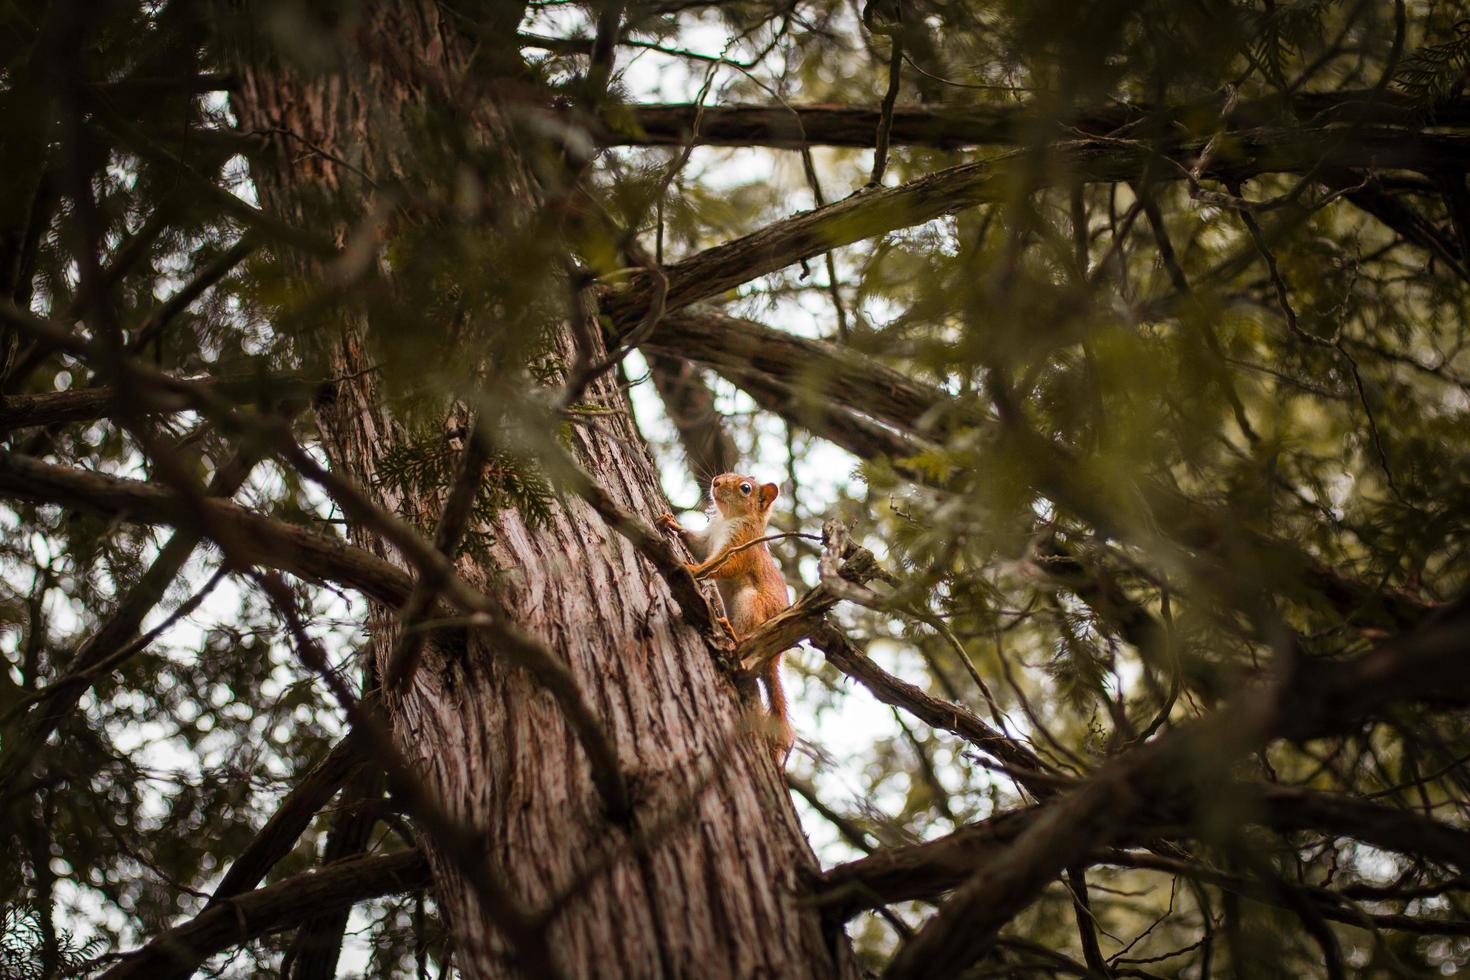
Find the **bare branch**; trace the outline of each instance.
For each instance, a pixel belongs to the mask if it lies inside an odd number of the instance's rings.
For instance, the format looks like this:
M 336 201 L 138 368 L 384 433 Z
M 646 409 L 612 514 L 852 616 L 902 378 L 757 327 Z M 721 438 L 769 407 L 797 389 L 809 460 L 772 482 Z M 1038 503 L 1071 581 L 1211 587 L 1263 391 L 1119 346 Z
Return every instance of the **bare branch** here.
M 991 726 L 964 706 L 930 695 L 918 687 L 903 681 L 886 672 L 859 650 L 835 627 L 824 620 L 811 630 L 810 639 L 832 665 L 863 685 L 880 701 L 904 709 L 931 727 L 957 735 L 1003 763 L 1007 772 L 1039 798 L 1047 798 L 1056 794 L 1056 782 L 1049 777 L 1050 768 L 1023 744 Z
M 329 909 L 345 908 L 372 898 L 424 888 L 430 884 L 429 866 L 423 855 L 415 850 L 397 854 L 358 858 L 304 874 L 210 905 L 201 914 L 163 933 L 139 949 L 126 954 L 102 975 L 103 980 L 182 980 L 192 975 L 199 965 L 218 952 L 297 925 L 302 919 Z
M 643 346 L 654 385 L 662 400 L 666 413 L 678 432 L 692 478 L 698 485 L 706 485 L 712 476 L 735 470 L 739 457 L 738 449 L 722 425 L 715 407 L 714 395 L 699 373 L 699 369 L 685 359 L 656 355 L 646 342 Z
M 880 107 L 880 117 L 874 136 L 875 149 L 873 167 L 868 184 L 869 188 L 881 186 L 887 163 L 895 104 L 900 88 L 904 55 L 903 48 L 904 33 L 896 30 L 888 33 L 891 47 L 888 69 L 888 85 Z
M 695 138 L 700 145 L 767 146 L 794 149 L 818 145 L 873 148 L 882 111 L 868 106 L 814 105 L 731 105 L 706 107 Z M 894 107 L 890 138 L 893 144 L 949 148 L 1017 144 L 1033 133 L 1039 110 L 1029 106 L 1002 105 L 906 105 Z M 1299 93 L 1287 103 L 1277 96 L 1240 102 L 1226 120 L 1233 127 L 1262 126 L 1281 118 L 1283 109 L 1318 125 L 1358 123 L 1420 127 L 1424 118 L 1413 100 L 1389 92 L 1378 98 L 1372 90 Z M 691 104 L 645 104 L 625 108 L 616 119 L 605 119 L 592 126 L 594 138 L 602 145 L 684 145 L 691 137 L 696 107 Z M 1162 132 L 1176 121 L 1216 113 L 1219 103 L 1202 102 L 1175 107 L 1120 104 L 1080 109 L 1056 122 L 1059 131 L 1104 136 L 1142 124 Z M 1435 106 L 1434 123 L 1447 127 L 1470 125 L 1470 100 L 1460 99 Z
M 140 351 L 157 338 L 174 319 L 204 293 L 227 275 L 256 249 L 258 244 L 251 236 L 246 235 L 215 258 L 200 268 L 193 278 L 154 310 L 132 334 L 129 341 L 129 351 Z
M 478 415 L 467 426 L 462 453 L 436 531 L 434 546 L 451 563 L 456 557 L 460 541 L 470 517 L 490 455 L 487 434 L 483 431 L 481 419 Z M 384 671 L 384 683 L 390 690 L 401 690 L 407 687 L 417 667 L 426 633 L 416 628 L 438 603 L 443 583 L 437 576 L 422 575 L 400 614 L 400 632 Z
M 292 850 L 301 834 L 347 779 L 355 768 L 366 761 L 360 743 L 349 735 L 340 741 L 296 783 L 255 837 L 234 862 L 214 892 L 210 905 L 230 899 L 255 887 L 274 866 Z
M 866 832 L 852 820 L 834 810 L 821 799 L 815 786 L 809 782 L 788 772 L 785 776 L 787 787 L 805 800 L 807 804 L 831 824 L 848 844 L 863 852 L 872 853 L 875 849 Z
M 8 395 L 0 405 L 0 433 L 26 428 L 95 420 L 110 417 L 116 410 L 116 390 L 108 385 L 32 395 Z M 279 405 L 304 404 L 316 386 L 305 379 L 289 375 L 272 376 L 250 376 L 188 379 L 218 398 L 242 401 L 264 399 Z M 181 411 L 189 407 L 188 401 L 176 395 L 161 393 L 148 408 L 155 412 Z
M 328 865 L 368 854 L 373 842 L 373 832 L 384 813 L 383 808 L 387 780 L 381 768 L 363 766 L 351 774 L 339 793 L 337 806 L 331 816 L 319 862 Z M 281 975 L 295 980 L 334 980 L 338 975 L 338 963 L 351 910 L 339 909 L 314 915 L 298 927 L 281 960 Z
M 822 342 L 797 338 L 753 322 L 703 310 L 667 315 L 646 346 L 711 367 L 750 394 L 762 406 L 865 459 L 884 457 L 896 459 L 915 454 L 923 443 L 908 435 L 960 424 L 986 430 L 986 437 L 1000 437 L 997 421 L 938 388 L 916 382 L 860 354 Z M 1354 624 L 1401 628 L 1421 621 L 1430 609 L 1424 602 L 1402 591 L 1365 584 L 1286 543 L 1243 531 L 1235 522 L 1163 485 L 1147 481 L 1142 487 L 1149 513 L 1148 526 L 1160 528 L 1189 549 L 1219 553 L 1231 548 L 1240 558 L 1274 569 L 1284 588 L 1311 591 Z M 1138 529 L 1120 525 L 1093 485 L 1080 473 L 1078 461 L 1051 441 L 1023 433 L 1025 455 L 1034 461 L 1034 487 L 1074 513 L 1125 538 Z M 933 483 L 923 473 L 913 478 Z M 1136 508 L 1136 497 L 1123 502 Z
M 1192 806 L 1201 785 L 1200 760 L 1207 758 L 1222 771 L 1244 755 L 1277 738 L 1303 738 L 1351 728 L 1370 713 L 1402 699 L 1432 697 L 1431 691 L 1460 700 L 1470 694 L 1470 659 L 1466 655 L 1465 627 L 1470 620 L 1470 599 L 1438 615 L 1432 622 L 1325 676 L 1278 677 L 1265 690 L 1249 689 L 1212 717 L 1183 727 L 1110 762 L 1078 787 L 1048 803 L 1008 847 L 981 863 L 922 930 L 900 948 L 888 972 L 892 977 L 956 975 L 989 947 L 998 929 L 1026 907 L 1055 876 L 1097 847 L 1112 845 L 1133 832 L 1152 814 L 1178 815 Z M 1350 823 L 1364 833 L 1384 834 L 1375 819 L 1385 819 L 1386 808 L 1354 802 L 1347 821 L 1342 807 L 1327 806 L 1314 797 L 1293 797 L 1293 803 L 1321 820 L 1335 818 L 1337 830 Z M 1470 860 L 1470 833 L 1447 827 L 1434 833 L 1420 827 L 1415 846 L 1434 848 L 1439 859 Z
M 216 525 L 229 529 L 251 563 L 285 571 L 313 581 L 339 583 L 387 604 L 399 605 L 412 589 L 412 580 L 401 569 L 368 552 L 298 526 L 265 517 L 228 501 L 209 499 L 198 504 Z M 19 453 L 0 453 L 0 496 L 43 504 L 54 504 L 135 523 L 190 527 L 191 516 L 177 504 L 175 493 L 161 486 L 50 464 Z
M 658 271 L 668 281 L 643 272 L 627 287 L 608 292 L 600 306 L 624 332 L 657 305 L 666 313 L 723 293 L 740 284 L 843 245 L 910 227 L 981 204 L 1003 200 L 1015 183 L 1015 170 L 1023 167 L 1034 183 L 1063 177 L 1084 182 L 1137 180 L 1157 154 L 1181 164 L 1198 156 L 1202 145 L 1192 140 L 1149 144 L 1113 138 L 1058 141 L 1047 148 L 1056 165 L 1038 169 L 1034 150 L 1016 150 L 993 159 L 959 165 L 895 187 L 871 191 L 777 222 L 749 235 L 712 247 Z M 1229 153 L 1222 152 L 1214 164 L 1214 176 L 1243 179 L 1263 173 L 1313 171 L 1323 167 L 1373 169 L 1462 169 L 1470 151 L 1470 136 L 1433 133 L 1407 139 L 1402 131 L 1363 128 L 1348 142 L 1319 131 L 1254 129 L 1233 133 Z M 1174 167 L 1155 174 L 1156 179 L 1181 179 L 1190 171 Z
M 1092 909 L 1085 868 L 1078 865 L 1066 869 L 1066 881 L 1069 889 L 1072 893 L 1074 912 L 1085 962 L 1090 970 L 1101 978 L 1109 978 L 1113 975 L 1102 956 L 1097 937 L 1097 926 Z

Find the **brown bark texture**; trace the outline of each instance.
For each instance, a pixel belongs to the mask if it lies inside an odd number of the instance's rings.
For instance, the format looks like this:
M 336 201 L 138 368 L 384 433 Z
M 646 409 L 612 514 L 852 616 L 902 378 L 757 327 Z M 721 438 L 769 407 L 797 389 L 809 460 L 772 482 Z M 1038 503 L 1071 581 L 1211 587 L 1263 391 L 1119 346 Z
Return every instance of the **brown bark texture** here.
M 514 511 L 502 511 L 494 522 L 493 569 L 461 557 L 457 567 L 466 580 L 502 601 L 514 620 L 562 657 L 614 746 L 635 803 L 630 823 L 618 824 L 604 814 L 583 749 L 551 696 L 472 629 L 461 644 L 430 641 L 407 690 L 386 695 L 395 741 L 450 813 L 480 833 L 492 863 L 531 913 L 551 909 L 547 934 L 556 964 L 570 977 L 825 977 L 854 975 L 845 937 L 827 930 L 808 899 L 818 872 L 781 778 L 751 728 L 746 704 L 647 561 L 580 500 L 568 498 L 548 526 L 533 527 Z M 246 65 L 233 106 L 243 131 L 293 134 L 255 164 L 253 175 L 264 208 L 309 226 L 312 199 L 347 193 L 352 184 L 337 161 L 374 165 L 386 156 L 405 173 L 413 168 L 412 146 L 377 147 L 381 127 L 427 103 L 462 105 L 471 45 L 427 3 L 371 4 L 352 28 L 360 59 L 349 74 L 307 75 L 287 67 Z M 381 402 L 367 326 L 350 322 L 334 343 L 335 398 L 318 401 L 318 422 L 332 466 L 372 491 L 386 510 L 434 515 L 437 501 L 401 501 L 375 479 L 384 453 L 407 436 Z M 650 456 L 626 415 L 611 415 L 608 424 L 575 427 L 572 448 L 581 465 L 625 508 L 649 520 L 668 508 Z M 456 857 L 424 839 L 438 903 L 448 916 L 456 945 L 455 965 L 468 977 L 521 976 L 513 951 L 483 913 Z M 373 602 L 369 653 L 383 669 L 397 632 L 395 608 Z M 470 112 L 480 140 L 516 153 L 492 100 L 477 100 Z M 501 188 L 499 222 L 537 206 L 532 180 L 521 176 Z M 353 543 L 401 567 L 408 567 L 369 527 L 349 526 Z M 606 375 L 591 386 L 582 401 L 623 407 L 616 385 Z M 556 342 L 570 364 L 574 345 L 565 331 Z

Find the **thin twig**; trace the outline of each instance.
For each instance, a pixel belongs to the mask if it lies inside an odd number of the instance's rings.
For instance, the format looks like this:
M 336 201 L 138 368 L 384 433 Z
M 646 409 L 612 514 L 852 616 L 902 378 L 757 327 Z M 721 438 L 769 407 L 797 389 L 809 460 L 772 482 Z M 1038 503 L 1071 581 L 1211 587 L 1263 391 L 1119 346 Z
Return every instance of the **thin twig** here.
M 1134 185 L 1134 190 L 1153 231 L 1160 259 L 1176 291 L 1183 297 L 1193 297 L 1193 292 L 1175 251 L 1161 211 L 1146 186 L 1141 182 Z M 1229 374 L 1223 349 L 1211 323 L 1205 321 L 1197 324 L 1197 334 L 1201 338 L 1214 370 L 1214 379 L 1229 403 L 1238 426 L 1250 442 L 1255 443 L 1259 441 Z
M 119 665 L 153 644 L 158 638 L 171 629 L 181 620 L 194 612 L 214 590 L 227 574 L 227 569 L 221 567 L 215 571 L 203 586 L 147 633 L 79 670 L 67 674 L 29 694 L 10 708 L 0 720 L 0 726 L 7 725 L 31 705 L 47 700 L 59 692 L 81 684 L 90 685 L 93 679 Z
M 847 317 L 838 282 L 834 250 L 827 250 L 823 255 L 828 281 L 827 285 L 837 320 L 837 335 L 839 342 L 846 344 L 849 338 L 849 329 Z M 812 191 L 815 206 L 820 209 L 827 204 L 815 166 L 810 146 L 803 145 L 800 152 L 804 172 L 809 186 Z
M 711 573 L 719 568 L 733 556 L 753 547 L 772 541 L 790 538 L 800 538 L 819 542 L 823 540 L 821 536 L 803 532 L 780 532 L 757 538 L 725 551 L 715 563 L 707 568 L 706 574 Z
M 887 164 L 894 110 L 900 87 L 903 61 L 902 31 L 895 29 L 889 35 L 891 46 L 888 76 L 888 86 L 882 102 L 880 119 L 875 136 L 875 148 L 872 172 L 867 186 L 871 188 L 881 186 Z M 903 8 L 899 4 L 900 16 Z
M 128 344 L 128 353 L 136 353 L 152 342 L 175 317 L 228 274 L 257 248 L 258 243 L 253 235 L 247 234 L 219 255 L 199 269 L 193 278 L 165 301 L 147 317 L 134 333 Z
M 441 514 L 435 537 L 435 546 L 451 564 L 455 560 L 460 542 L 470 518 L 490 456 L 487 438 L 478 413 L 470 422 L 456 473 Z M 438 602 L 443 582 L 436 577 L 422 575 L 400 614 L 400 633 L 388 658 L 383 681 L 390 691 L 406 690 L 417 668 L 427 633 L 411 628 L 426 616 Z
M 819 559 L 819 572 L 822 587 L 837 597 L 880 612 L 899 612 L 919 621 L 939 634 L 951 648 L 981 692 L 997 725 L 1004 727 L 1003 714 L 996 699 L 963 645 L 944 622 L 915 603 L 906 602 L 899 596 L 884 596 L 865 586 L 857 585 L 842 577 L 838 563 L 839 556 L 847 553 L 849 535 L 846 526 L 838 521 L 829 521 L 824 526 L 824 546 Z
M 1344 345 L 1342 323 L 1338 324 L 1331 337 L 1326 338 L 1310 333 L 1302 327 L 1290 298 L 1288 286 L 1274 254 L 1267 242 L 1259 224 L 1249 210 L 1237 211 L 1254 246 L 1264 262 L 1286 325 L 1293 335 L 1307 343 L 1335 351 L 1345 363 L 1353 379 L 1359 402 L 1363 408 L 1377 460 L 1390 490 L 1397 499 L 1403 499 L 1390 467 L 1386 448 L 1356 360 Z M 1239 184 L 1230 184 L 1232 192 L 1238 194 Z

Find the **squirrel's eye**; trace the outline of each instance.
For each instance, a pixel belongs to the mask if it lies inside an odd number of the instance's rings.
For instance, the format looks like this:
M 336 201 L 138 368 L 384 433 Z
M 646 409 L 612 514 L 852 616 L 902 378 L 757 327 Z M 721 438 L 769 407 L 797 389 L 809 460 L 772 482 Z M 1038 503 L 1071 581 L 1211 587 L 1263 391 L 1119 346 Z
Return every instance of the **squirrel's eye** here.
M 740 492 L 744 495 L 748 495 L 751 491 L 751 486 L 748 482 L 744 482 L 740 484 Z

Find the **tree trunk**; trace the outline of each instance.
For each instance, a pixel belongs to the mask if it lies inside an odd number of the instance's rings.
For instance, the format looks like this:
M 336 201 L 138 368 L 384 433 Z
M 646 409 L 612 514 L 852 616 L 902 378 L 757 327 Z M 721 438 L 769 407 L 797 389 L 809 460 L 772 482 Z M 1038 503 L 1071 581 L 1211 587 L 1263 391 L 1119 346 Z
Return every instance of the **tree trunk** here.
M 817 911 L 802 904 L 817 868 L 780 776 L 750 725 L 740 697 L 650 565 L 579 500 L 560 504 L 548 526 L 534 527 L 511 509 L 495 518 L 491 568 L 462 557 L 457 565 L 467 581 L 501 598 L 518 622 L 563 658 L 613 743 L 635 800 L 630 826 L 606 818 L 584 753 L 552 698 L 473 630 L 462 647 L 430 642 L 408 690 L 387 699 L 395 739 L 451 813 L 483 833 L 487 851 L 525 907 L 537 912 L 599 861 L 612 860 L 549 923 L 549 941 L 558 965 L 570 976 L 693 977 L 826 977 L 855 975 L 845 937 L 825 930 Z M 493 100 L 465 99 L 470 43 L 439 17 L 434 3 L 373 4 L 350 26 L 353 58 L 335 73 L 315 76 L 276 65 L 246 64 L 233 105 L 242 130 L 274 134 L 271 152 L 254 163 L 253 179 L 265 208 L 320 230 L 312 203 L 326 197 L 353 204 L 338 213 L 371 211 L 353 171 L 386 165 L 413 173 L 413 140 L 386 147 L 380 133 L 428 105 L 461 105 L 484 145 L 501 147 L 510 174 L 498 188 L 496 224 L 508 228 L 536 205 L 534 185 L 522 169 Z M 350 322 L 335 341 L 329 360 L 341 383 L 318 407 L 318 422 L 331 464 L 374 492 L 386 510 L 433 516 L 438 501 L 400 500 L 376 480 L 382 455 L 406 436 L 380 400 L 370 327 Z M 626 415 L 614 415 L 595 426 L 575 426 L 573 450 L 585 468 L 625 507 L 649 519 L 668 508 L 649 454 Z M 456 938 L 456 964 L 471 978 L 519 974 L 507 943 L 491 926 L 454 859 L 426 840 L 438 900 Z M 372 608 L 370 652 L 381 670 L 396 635 L 395 609 Z M 622 396 L 605 375 L 584 400 L 621 408 Z M 386 544 L 366 527 L 350 526 L 352 541 L 396 561 Z M 572 344 L 564 329 L 555 344 L 570 363 Z M 340 243 L 350 239 L 347 227 L 335 228 Z

